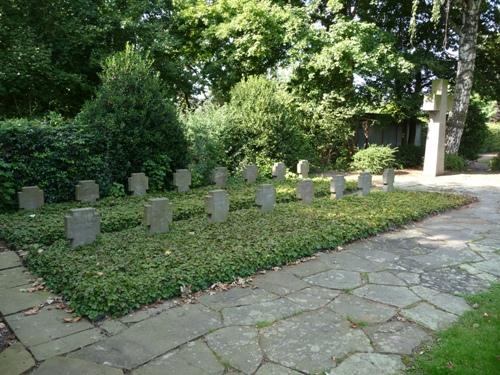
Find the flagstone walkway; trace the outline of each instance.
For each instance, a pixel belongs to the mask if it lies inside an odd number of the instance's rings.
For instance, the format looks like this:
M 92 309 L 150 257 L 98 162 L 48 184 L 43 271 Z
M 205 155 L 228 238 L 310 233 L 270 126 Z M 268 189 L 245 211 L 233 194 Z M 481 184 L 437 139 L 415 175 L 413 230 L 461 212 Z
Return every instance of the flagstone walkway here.
M 447 189 L 476 194 L 479 202 L 370 239 L 356 242 L 334 252 L 321 252 L 311 260 L 256 276 L 251 286 L 202 295 L 195 304 L 177 305 L 172 301 L 113 320 L 92 324 L 85 320 L 64 324 L 72 315 L 48 305 L 34 315 L 26 315 L 24 311 L 55 297 L 45 292 L 22 292 L 32 284 L 14 251 L 0 252 L 0 310 L 6 322 L 20 341 L 0 353 L 0 372 L 7 375 L 30 371 L 34 374 L 117 374 L 130 373 L 138 375 L 173 374 L 252 374 L 265 375 L 329 373 L 333 375 L 348 374 L 371 375 L 400 373 L 404 368 L 405 359 L 422 343 L 432 339 L 433 333 L 450 325 L 464 312 L 471 308 L 460 295 L 483 290 L 500 277 L 500 175 L 457 175 L 428 180 L 412 174 L 396 176 L 396 184 L 399 188 L 420 189 Z

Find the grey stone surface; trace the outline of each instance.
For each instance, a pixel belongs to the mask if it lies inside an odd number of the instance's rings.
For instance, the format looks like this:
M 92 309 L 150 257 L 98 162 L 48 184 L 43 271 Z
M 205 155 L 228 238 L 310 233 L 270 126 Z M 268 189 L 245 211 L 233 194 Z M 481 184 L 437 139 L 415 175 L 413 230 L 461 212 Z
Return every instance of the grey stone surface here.
M 280 295 L 285 295 L 298 290 L 303 289 L 310 286 L 308 283 L 302 280 L 291 273 L 286 271 L 280 270 L 282 271 L 277 271 L 267 272 L 266 274 L 257 276 L 254 281 L 254 285 L 259 287 L 269 292 Z
M 376 351 L 384 353 L 403 354 L 409 355 L 416 348 L 424 342 L 431 340 L 431 336 L 422 329 L 416 325 L 411 323 L 396 321 L 392 321 L 376 326 L 372 326 L 365 328 L 365 332 L 369 335 Z
M 179 349 L 174 350 L 133 371 L 133 375 L 163 375 L 168 374 L 177 375 L 222 375 L 224 372 L 224 367 L 217 359 L 213 353 L 204 342 L 199 340 L 189 343 Z
M 361 275 L 357 272 L 340 270 L 331 270 L 325 272 L 319 273 L 305 278 L 304 280 L 314 285 L 334 289 L 350 289 L 355 288 L 362 285 Z
M 381 263 L 362 258 L 351 253 L 343 251 L 345 252 L 329 254 L 330 253 L 320 253 L 319 257 L 321 261 L 331 268 L 335 269 L 339 269 L 360 272 L 377 272 L 386 269 L 390 266 L 385 263 Z
M 42 363 L 39 368 L 35 369 L 31 374 L 38 375 L 97 375 L 95 374 L 104 375 L 123 375 L 122 370 L 116 368 L 100 365 L 90 362 L 74 358 L 62 357 L 54 357 Z
M 228 171 L 226 167 L 217 167 L 213 170 L 212 179 L 213 183 L 219 188 L 225 188 L 227 184 L 228 175 Z
M 220 223 L 226 221 L 229 214 L 229 197 L 228 193 L 224 190 L 211 190 L 205 197 L 205 210 L 209 223 Z
M 301 278 L 329 270 L 331 269 L 324 263 L 319 259 L 311 259 L 300 263 L 296 265 L 292 265 L 287 267 L 287 271 Z
M 402 286 L 406 286 L 406 283 L 398 277 L 391 273 L 386 271 L 380 271 L 382 272 L 370 273 L 369 272 L 368 276 L 369 283 L 375 284 L 388 285 Z
M 70 209 L 69 214 L 64 217 L 65 234 L 66 238 L 70 240 L 71 246 L 73 248 L 89 244 L 92 244 L 100 233 L 101 219 L 95 208 L 78 208 L 76 209 Z
M 300 373 L 296 371 L 290 369 L 273 363 L 264 363 L 259 369 L 256 373 L 256 375 L 300 375 Z
M 171 308 L 176 306 L 175 300 L 168 300 L 158 304 L 153 305 L 155 306 L 148 306 L 136 311 L 130 313 L 120 318 L 120 322 L 127 324 L 136 323 L 144 320 L 151 317 L 158 315 L 163 312 L 168 310 Z
M 284 163 L 282 162 L 277 162 L 279 163 L 274 163 L 272 169 L 272 177 L 278 181 L 283 181 L 285 178 L 286 171 L 286 167 Z
M 297 173 L 300 177 L 304 178 L 308 178 L 309 174 L 309 162 L 306 160 L 300 160 L 297 165 Z
M 340 365 L 329 373 L 331 375 L 389 375 L 402 374 L 405 367 L 400 357 L 396 355 L 392 355 L 375 353 L 357 353 L 352 355 L 341 363 Z
M 271 184 L 262 184 L 257 188 L 256 195 L 256 205 L 260 207 L 260 212 L 270 212 L 273 210 L 276 203 L 276 191 L 275 187 Z
M 34 210 L 42 207 L 44 203 L 44 192 L 37 186 L 30 186 L 26 187 L 23 187 L 21 191 L 17 193 L 18 197 L 19 208 L 26 210 Z
M 8 375 L 17 375 L 23 373 L 31 368 L 31 367 L 35 366 L 35 362 L 30 354 L 21 343 L 15 342 L 14 344 L 6 348 L 0 352 L 0 369 L 3 374 Z
M 218 314 L 199 304 L 193 304 L 170 309 L 156 316 L 138 323 L 126 330 L 114 336 L 76 352 L 72 353 L 71 356 L 99 363 L 103 363 L 122 368 L 133 368 L 143 364 L 164 353 L 220 327 L 221 323 Z
M 93 180 L 80 180 L 76 186 L 75 191 L 75 197 L 77 201 L 84 202 L 94 202 L 99 199 L 99 185 Z
M 110 319 L 107 319 L 99 325 L 99 328 L 109 335 L 114 335 L 126 329 L 128 327 L 127 326 L 118 320 L 113 319 L 109 318 Z
M 423 299 L 429 302 L 439 308 L 445 311 L 450 312 L 457 315 L 460 315 L 471 309 L 470 307 L 464 299 L 460 297 L 436 291 L 420 286 L 416 286 L 411 288 L 413 292 L 419 296 Z
M 21 266 L 21 261 L 18 255 L 13 251 L 3 251 L 5 252 L 0 252 L 0 270 Z
M 246 183 L 248 184 L 252 184 L 256 182 L 258 175 L 258 169 L 256 165 L 254 164 L 249 164 L 244 167 L 243 172 L 243 177 Z
M 173 179 L 173 184 L 177 187 L 177 191 L 180 192 L 187 192 L 190 190 L 190 186 L 192 182 L 192 178 L 191 173 L 188 169 L 178 169 L 174 172 Z
M 393 307 L 349 294 L 342 294 L 327 306 L 341 316 L 356 323 L 366 323 L 370 324 L 375 323 L 382 323 L 392 318 L 396 313 L 396 309 Z
M 130 177 L 128 179 L 128 190 L 135 196 L 142 196 L 146 194 L 148 189 L 149 189 L 149 180 L 145 173 L 132 173 Z
M 358 179 L 358 195 L 362 196 L 366 196 L 370 193 L 372 182 L 372 175 L 367 172 L 363 172 L 359 174 Z
M 389 168 L 384 170 L 383 175 L 383 191 L 387 192 L 391 192 L 394 191 L 395 172 L 393 168 Z
M 429 304 L 425 302 L 421 302 L 415 306 L 408 309 L 402 309 L 402 315 L 409 319 L 418 323 L 432 330 L 438 330 L 446 328 L 453 323 L 457 319 L 456 315 L 442 311 Z
M 331 179 L 330 184 L 330 188 L 331 198 L 340 199 L 344 198 L 345 186 L 345 177 L 342 175 L 336 175 Z
M 317 287 L 310 287 L 290 294 L 285 297 L 300 306 L 302 310 L 314 310 L 324 306 L 330 302 L 336 297 L 340 294 L 340 291 Z
M 421 285 L 447 293 L 460 293 L 473 294 L 484 290 L 488 287 L 489 282 L 458 268 L 442 268 L 424 272 L 421 275 Z
M 496 277 L 500 277 L 500 260 L 490 260 L 486 261 L 480 262 L 474 264 L 475 268 L 487 273 L 489 273 L 496 276 Z
M 314 185 L 312 180 L 303 180 L 298 182 L 297 187 L 296 195 L 299 200 L 304 204 L 308 204 L 308 205 L 312 203 L 314 198 Z
M 20 286 L 28 284 L 33 280 L 33 277 L 26 271 L 24 267 L 16 267 L 14 268 L 7 269 L 0 271 L 0 289 L 6 289 Z
M 281 298 L 273 300 L 249 305 L 225 308 L 222 311 L 223 320 L 225 325 L 245 325 L 268 324 L 280 319 L 294 315 L 302 310 L 299 305 L 285 298 Z
M 144 205 L 144 225 L 147 227 L 149 234 L 164 233 L 169 231 L 169 227 L 173 220 L 172 206 L 168 198 L 154 198 L 148 200 L 148 203 Z
M 31 293 L 21 291 L 22 288 L 18 287 L 13 288 L 0 290 L 0 311 L 4 316 L 7 315 L 12 314 L 35 307 L 45 302 L 50 295 L 48 292 L 43 291 L 39 291 Z
M 398 278 L 405 281 L 408 285 L 415 285 L 420 283 L 420 274 L 411 272 L 403 271 L 404 272 L 399 272 L 396 274 Z
M 233 288 L 223 293 L 214 293 L 213 295 L 207 294 L 200 297 L 199 302 L 215 310 L 220 310 L 227 307 L 243 306 L 268 301 L 279 298 L 279 296 L 262 289 L 242 288 Z
M 261 348 L 271 361 L 293 369 L 310 373 L 319 373 L 335 366 L 334 357 L 339 358 L 356 351 L 371 352 L 372 348 L 366 335 L 359 329 L 353 329 L 347 321 L 342 319 L 331 310 L 323 309 L 298 315 L 281 321 L 261 331 Z
M 470 250 L 465 250 L 458 251 L 447 249 L 438 249 L 426 255 L 414 256 L 408 257 L 422 264 L 426 269 L 440 268 L 455 265 L 467 262 L 478 261 L 483 259 Z
M 412 304 L 420 300 L 420 298 L 407 288 L 398 286 L 378 285 L 370 284 L 354 290 L 353 293 L 358 296 L 373 300 L 379 302 L 400 307 L 404 307 Z
M 249 327 L 227 327 L 216 331 L 206 336 L 206 341 L 209 347 L 221 358 L 224 363 L 228 363 L 230 366 L 239 370 L 246 374 L 251 374 L 255 372 L 264 358 L 259 346 L 257 329 Z

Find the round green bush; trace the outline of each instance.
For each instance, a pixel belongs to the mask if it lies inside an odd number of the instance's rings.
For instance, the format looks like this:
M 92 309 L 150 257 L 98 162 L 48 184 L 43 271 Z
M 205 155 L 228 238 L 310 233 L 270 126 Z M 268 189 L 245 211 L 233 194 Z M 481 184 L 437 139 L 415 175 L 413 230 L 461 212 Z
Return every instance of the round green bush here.
M 373 145 L 365 149 L 360 150 L 353 155 L 353 160 L 351 164 L 351 169 L 359 171 L 367 171 L 376 174 L 381 174 L 384 169 L 394 167 L 396 160 L 395 155 L 397 151 L 397 148 L 392 148 L 388 146 L 383 146 Z
M 424 152 L 424 147 L 408 144 L 399 146 L 396 155 L 396 164 L 403 168 L 413 168 L 421 166 L 423 162 Z
M 490 166 L 491 170 L 496 172 L 499 171 L 500 171 L 500 153 L 498 153 L 497 156 L 490 161 Z
M 468 109 L 465 128 L 462 136 L 459 149 L 458 154 L 468 160 L 476 160 L 479 156 L 488 135 L 487 118 L 485 111 L 485 105 L 478 97 L 472 96 L 470 104 Z
M 447 170 L 457 172 L 461 172 L 465 170 L 466 170 L 467 163 L 465 159 L 461 156 L 456 154 L 447 154 L 446 153 L 444 162 L 445 166 L 445 170 Z

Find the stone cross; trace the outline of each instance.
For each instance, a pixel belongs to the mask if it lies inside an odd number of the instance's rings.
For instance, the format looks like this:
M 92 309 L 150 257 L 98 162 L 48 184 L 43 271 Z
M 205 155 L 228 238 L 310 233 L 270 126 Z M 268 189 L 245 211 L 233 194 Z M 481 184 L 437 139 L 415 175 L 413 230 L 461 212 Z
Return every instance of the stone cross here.
M 256 197 L 256 204 L 260 207 L 260 211 L 264 213 L 270 212 L 273 210 L 276 203 L 276 191 L 275 187 L 271 184 L 262 184 L 257 188 Z
M 226 167 L 216 167 L 213 172 L 212 178 L 213 182 L 216 186 L 220 188 L 224 188 L 226 186 L 227 182 L 228 175 L 228 171 Z
M 250 164 L 245 166 L 243 172 L 243 176 L 247 184 L 251 184 L 255 183 L 258 175 L 258 170 L 257 166 L 253 164 Z
M 76 200 L 82 202 L 95 202 L 99 197 L 99 185 L 93 180 L 80 180 L 76 186 Z
M 272 175 L 273 179 L 275 179 L 279 181 L 283 181 L 285 178 L 286 171 L 286 167 L 284 163 L 282 162 L 277 162 L 279 163 L 275 163 L 272 168 Z
M 228 193 L 224 190 L 213 190 L 208 193 L 205 197 L 205 210 L 207 214 L 209 223 L 218 223 L 226 221 L 229 213 L 229 197 Z
M 366 196 L 369 195 L 371 189 L 372 181 L 372 176 L 370 173 L 366 172 L 362 172 L 358 177 L 358 195 L 362 196 Z
M 432 82 L 432 90 L 430 95 L 424 97 L 422 108 L 423 111 L 429 112 L 429 120 L 426 144 L 423 172 L 423 176 L 434 177 L 443 173 L 444 169 L 445 144 L 446 122 L 446 116 L 450 109 L 453 101 L 453 97 L 448 95 L 448 80 L 437 79 Z
M 388 192 L 393 192 L 394 190 L 395 171 L 391 168 L 389 168 L 384 170 L 383 175 L 383 191 Z
M 297 172 L 301 178 L 308 178 L 309 168 L 309 162 L 306 160 L 300 160 L 297 165 Z
M 93 243 L 96 239 L 97 235 L 100 234 L 100 226 L 101 222 L 100 217 L 95 208 L 80 208 L 76 209 L 70 209 L 69 215 L 65 215 L 64 221 L 65 225 L 65 232 L 66 238 L 70 240 L 72 248 Z
M 148 177 L 144 174 L 146 173 L 133 173 L 130 175 L 132 176 L 128 178 L 128 187 L 129 191 L 133 193 L 134 196 L 144 196 L 149 188 L 148 181 Z
M 345 177 L 342 175 L 336 175 L 331 179 L 330 184 L 331 199 L 341 199 L 344 197 L 345 185 Z
M 23 187 L 21 191 L 17 193 L 18 195 L 19 208 L 27 210 L 34 210 L 42 207 L 44 203 L 44 192 L 37 186 L 29 186 L 27 187 Z
M 173 221 L 172 206 L 167 198 L 152 198 L 154 199 L 149 199 L 148 203 L 144 205 L 144 224 L 148 229 L 151 234 L 168 232 L 169 226 Z
M 302 203 L 307 204 L 311 204 L 313 200 L 314 196 L 314 185 L 312 180 L 303 180 L 298 182 L 296 194 L 297 197 Z
M 190 186 L 192 182 L 192 178 L 191 173 L 188 169 L 177 169 L 174 174 L 173 177 L 173 182 L 176 187 L 178 192 L 187 192 L 190 190 Z

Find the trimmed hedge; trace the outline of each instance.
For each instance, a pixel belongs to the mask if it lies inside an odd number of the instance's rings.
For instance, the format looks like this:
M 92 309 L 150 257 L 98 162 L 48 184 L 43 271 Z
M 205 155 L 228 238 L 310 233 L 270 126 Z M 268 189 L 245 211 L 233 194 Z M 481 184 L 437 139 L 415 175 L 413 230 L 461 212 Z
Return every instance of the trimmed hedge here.
M 107 314 L 117 316 L 122 315 L 145 304 L 179 295 L 181 286 L 190 286 L 193 291 L 204 289 L 216 282 L 231 282 L 234 278 L 252 275 L 258 270 L 281 265 L 324 249 L 328 249 L 356 239 L 363 238 L 425 216 L 470 202 L 470 198 L 451 194 L 420 192 L 396 192 L 390 194 L 375 192 L 366 197 L 348 196 L 342 200 L 318 199 L 310 206 L 294 203 L 278 205 L 272 213 L 263 215 L 255 208 L 232 211 L 226 223 L 210 225 L 203 216 L 174 222 L 170 232 L 153 236 L 147 235 L 143 228 L 138 227 L 124 231 L 101 235 L 94 244 L 71 250 L 66 241 L 60 240 L 45 249 L 31 249 L 27 257 L 27 263 L 31 271 L 44 279 L 47 286 L 57 293 L 62 293 L 77 313 L 95 320 Z

